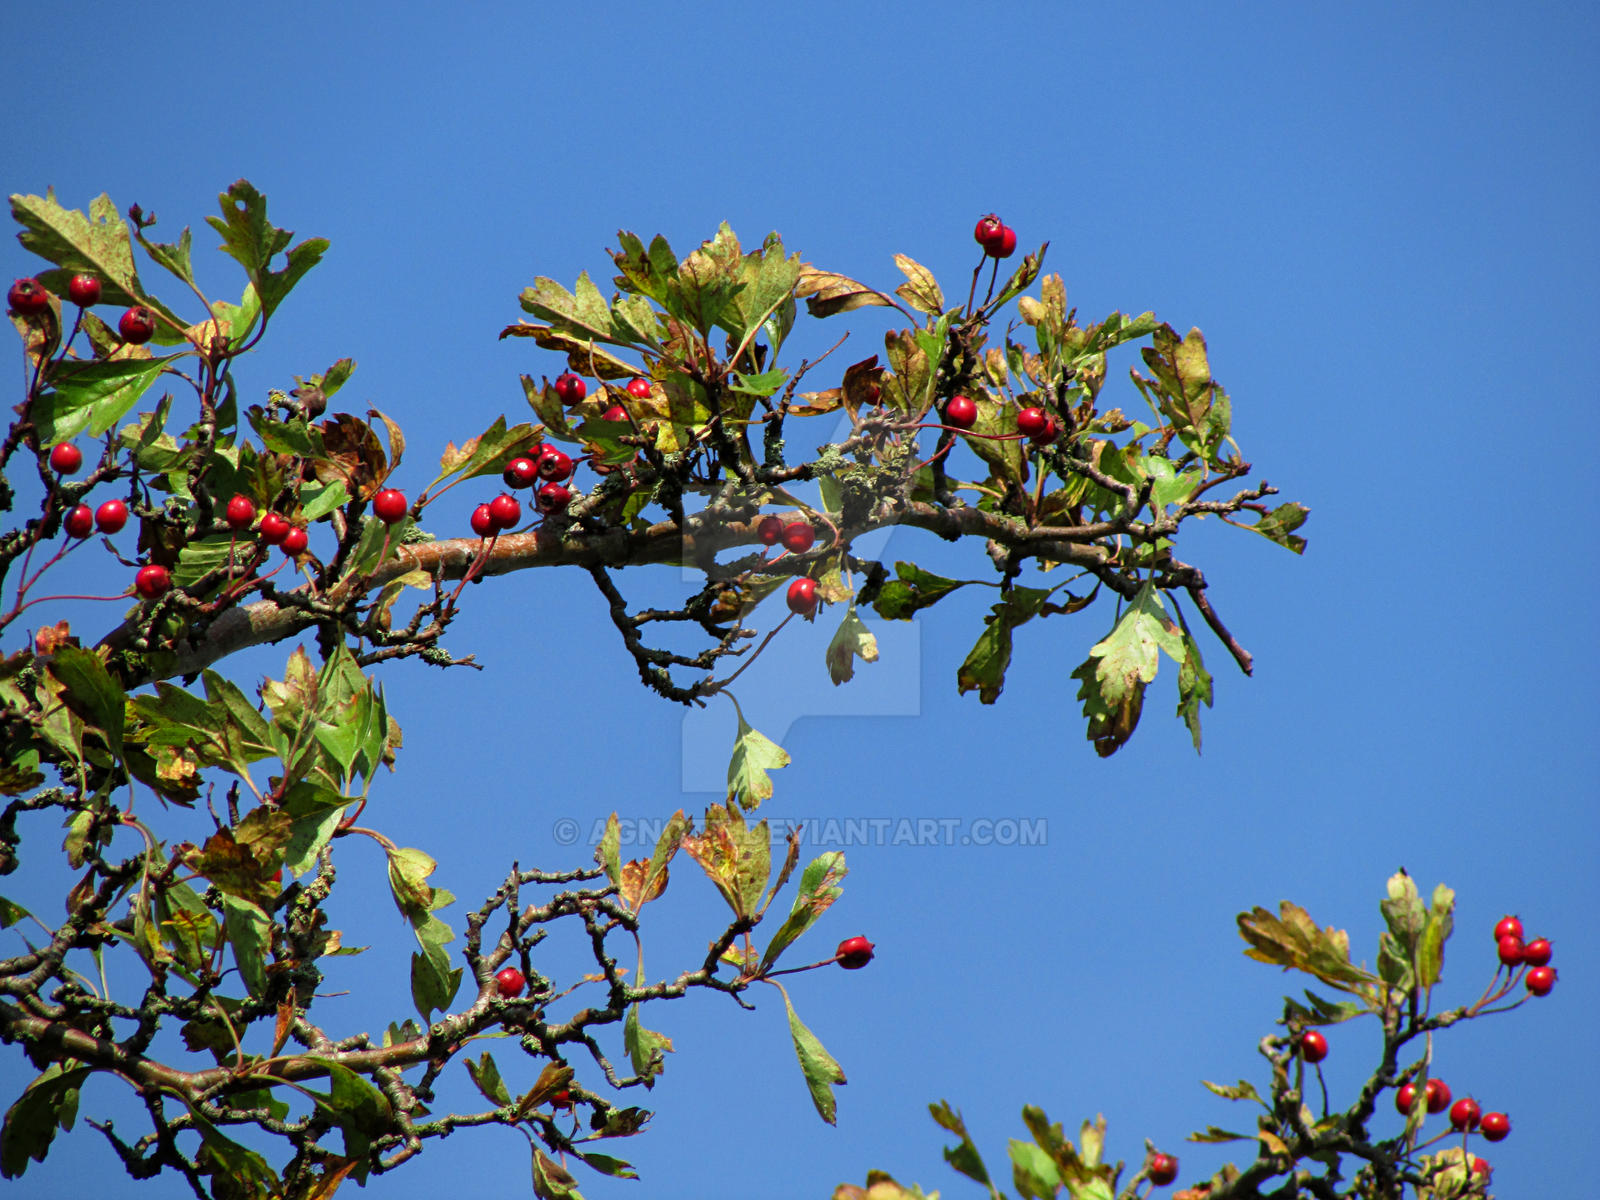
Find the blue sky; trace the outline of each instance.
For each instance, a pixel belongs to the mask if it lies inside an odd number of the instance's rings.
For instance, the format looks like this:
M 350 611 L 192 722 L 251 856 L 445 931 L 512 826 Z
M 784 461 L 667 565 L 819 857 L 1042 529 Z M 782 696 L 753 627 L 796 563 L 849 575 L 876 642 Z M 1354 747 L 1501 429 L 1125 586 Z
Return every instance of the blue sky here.
M 850 844 L 846 896 L 807 939 L 819 952 L 860 931 L 880 947 L 869 969 L 795 977 L 795 1006 L 848 1072 L 835 1130 L 812 1114 L 775 995 L 748 1014 L 708 997 L 657 1008 L 652 1025 L 676 1040 L 647 1134 L 620 1148 L 645 1181 L 587 1185 L 588 1196 L 820 1196 L 878 1166 L 954 1197 L 981 1194 L 943 1165 L 927 1102 L 948 1097 L 1000 1174 L 1024 1102 L 1069 1126 L 1104 1112 L 1113 1153 L 1137 1162 L 1147 1135 L 1203 1176 L 1226 1156 L 1183 1135 L 1240 1118 L 1197 1080 L 1263 1079 L 1253 1048 L 1299 983 L 1242 958 L 1233 915 L 1292 897 L 1374 959 L 1382 881 L 1399 866 L 1459 894 L 1444 1000 L 1470 1003 L 1491 973 L 1490 926 L 1509 911 L 1555 941 L 1562 982 L 1548 1000 L 1439 1038 L 1436 1073 L 1516 1123 L 1491 1157 L 1503 1195 L 1576 1194 L 1591 1133 L 1596 987 L 1595 639 L 1583 605 L 1594 596 L 1593 465 L 1600 23 L 1585 5 L 1085 5 L 932 3 L 915 8 L 818 2 L 790 12 L 729 4 L 568 6 L 271 5 L 270 15 L 182 4 L 138 11 L 21 9 L 9 18 L 13 85 L 3 118 L 5 192 L 45 190 L 78 208 L 103 191 L 198 232 L 223 188 L 243 175 L 267 193 L 275 222 L 333 243 L 240 377 L 260 392 L 351 355 L 360 365 L 344 399 L 395 415 L 411 444 L 399 484 L 414 493 L 443 445 L 524 410 L 516 375 L 561 369 L 527 342 L 495 340 L 535 275 L 605 277 L 617 229 L 665 234 L 683 254 L 725 219 L 750 243 L 775 228 L 811 262 L 892 288 L 896 250 L 924 262 L 953 294 L 972 267 L 971 224 L 992 209 L 1049 256 L 1083 318 L 1141 310 L 1205 332 L 1246 459 L 1312 514 L 1304 558 L 1228 529 L 1196 529 L 1187 554 L 1258 666 L 1247 681 L 1203 642 L 1218 688 L 1198 759 L 1159 680 L 1133 743 L 1106 762 L 1083 739 L 1071 671 L 1110 623 L 1105 609 L 1028 625 L 998 705 L 955 695 L 954 672 L 979 631 L 985 597 L 957 595 L 913 625 L 880 629 L 884 657 L 836 692 L 820 661 L 832 624 L 788 632 L 737 689 L 746 714 L 794 754 L 766 811 L 785 818 L 1019 819 L 1044 830 L 1040 846 Z M 407 746 L 368 816 L 394 840 L 433 852 L 462 912 L 519 860 L 555 869 L 588 856 L 556 841 L 557 823 L 700 809 L 714 796 L 734 727 L 726 704 L 693 719 L 643 691 L 585 576 L 541 571 L 475 588 L 450 645 L 485 662 L 481 674 L 404 665 L 382 677 Z M 348 969 L 352 1023 L 404 1017 L 409 936 L 382 897 L 382 865 L 350 847 L 341 879 L 347 940 L 375 947 Z M 489 1180 L 506 1195 L 527 1187 L 526 1143 L 497 1131 L 454 1135 L 367 1192 L 393 1200 Z M 685 861 L 647 931 L 647 967 L 675 974 L 721 926 L 720 901 Z M 142 1195 L 83 1126 L 27 1179 L 40 1195 Z M 1334 1030 L 1326 1072 L 1337 1099 L 1364 1079 L 1379 1036 L 1360 1024 Z M 896 530 L 882 552 L 983 577 L 986 562 Z M 55 878 L 33 863 L 4 887 L 16 899 L 49 897 Z M 282 666 L 286 645 L 235 660 L 246 681 Z M 129 1110 L 109 1084 L 85 1095 L 83 1115 Z M 820 351 L 843 329 L 829 322 L 798 334 L 797 353 Z M 865 319 L 843 363 L 875 351 L 883 323 Z M 0 246 L 5 280 L 37 269 L 10 239 Z

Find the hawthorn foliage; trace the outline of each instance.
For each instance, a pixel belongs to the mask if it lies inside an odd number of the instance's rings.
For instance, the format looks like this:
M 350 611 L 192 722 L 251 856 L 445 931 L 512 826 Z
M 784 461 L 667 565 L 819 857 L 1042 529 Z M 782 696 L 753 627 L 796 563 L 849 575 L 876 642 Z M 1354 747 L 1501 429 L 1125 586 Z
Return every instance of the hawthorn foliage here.
M 101 197 L 80 213 L 39 195 L 10 198 L 22 244 L 49 264 L 12 302 L 26 379 L 0 458 L 0 613 L 8 655 L 0 665 L 0 875 L 53 823 L 66 825 L 60 852 L 77 877 L 59 925 L 0 898 L 9 956 L 0 960 L 0 1039 L 19 1047 L 37 1073 L 10 1105 L 0 1137 L 0 1175 L 20 1176 L 74 1120 L 83 1081 L 104 1072 L 130 1085 L 150 1125 L 136 1140 L 96 1124 L 133 1176 L 178 1172 L 197 1195 L 327 1197 L 345 1180 L 390 1170 L 457 1128 L 500 1123 L 528 1136 L 538 1195 L 575 1196 L 577 1166 L 629 1177 L 628 1163 L 595 1147 L 638 1133 L 650 1114 L 617 1099 L 654 1083 L 672 1041 L 644 1025 L 645 1006 L 713 990 L 743 1005 L 758 982 L 782 991 L 801 1071 L 822 1119 L 832 1121 L 840 1067 L 800 1020 L 778 976 L 841 960 L 791 966 L 793 946 L 839 896 L 846 863 L 835 851 L 800 869 L 797 841 L 774 849 L 765 822 L 749 822 L 788 756 L 740 713 L 725 799 L 696 819 L 676 813 L 648 860 L 621 862 L 615 819 L 592 867 L 508 870 L 503 884 L 453 927 L 428 853 L 396 844 L 375 827 L 403 739 L 374 673 L 391 660 L 471 666 L 444 643 L 468 582 L 540 566 L 587 571 L 645 685 L 670 701 L 698 705 L 723 692 L 789 619 L 839 619 L 826 664 L 836 684 L 879 653 L 862 611 L 902 621 L 964 586 L 996 590 L 956 685 L 994 703 L 1021 626 L 1051 617 L 1103 613 L 1077 678 L 1087 737 L 1103 756 L 1129 741 L 1164 654 L 1176 667 L 1177 712 L 1200 747 L 1200 710 L 1213 701 L 1202 626 L 1247 674 L 1251 659 L 1211 604 L 1203 572 L 1177 555 L 1181 526 L 1212 517 L 1302 552 L 1305 509 L 1250 481 L 1199 330 L 1181 334 L 1149 313 L 1080 325 L 1041 247 L 1001 278 L 998 257 L 980 260 L 964 303 L 950 304 L 929 270 L 897 254 L 904 281 L 890 293 L 804 262 L 773 235 L 748 252 L 726 226 L 681 260 L 665 241 L 620 234 L 610 299 L 585 273 L 571 289 L 541 277 L 520 298 L 528 319 L 501 332 L 563 356 L 566 380 L 522 376 L 527 419 L 505 419 L 445 449 L 427 485 L 397 501 L 407 440 L 392 414 L 339 412 L 349 359 L 262 396 L 241 395 L 233 371 L 328 246 L 272 225 L 263 195 L 240 180 L 207 223 L 244 276 L 237 303 L 204 296 L 193 271 L 191 231 L 157 242 L 152 216 Z M 328 1028 L 316 1000 L 350 953 L 335 927 L 336 857 L 357 847 L 385 855 L 393 901 L 412 929 L 411 1006 L 381 1030 Z M 643 908 L 664 891 L 682 850 L 730 906 L 703 959 L 656 978 L 642 970 Z M 906 319 L 877 355 L 845 365 L 783 356 L 801 310 L 820 320 L 885 306 Z M 979 578 L 958 579 L 858 556 L 857 538 L 891 524 L 978 545 Z M 431 505 L 468 480 L 531 481 L 546 480 L 525 523 L 520 500 L 495 501 L 478 537 L 436 536 Z M 87 641 L 52 613 L 51 578 L 68 555 L 97 555 L 113 617 Z M 675 609 L 635 607 L 623 591 L 629 567 L 678 563 L 704 576 Z M 595 971 L 568 982 L 541 975 L 535 947 L 556 924 L 583 928 Z M 287 646 L 280 677 L 240 684 L 216 668 L 233 653 L 270 642 Z M 436 1081 L 459 1060 L 485 1100 L 475 1112 L 433 1112 Z M 1128 394 L 1141 418 L 1102 403 L 1111 350 L 1139 342 Z M 799 614 L 762 601 L 803 577 L 816 585 Z M 106 958 L 139 965 L 141 988 L 107 987 Z M 516 1040 L 515 1067 L 467 1048 L 486 1037 Z M 494 977 L 509 964 L 525 977 L 526 993 L 502 996 Z M 134 251 L 170 279 L 159 296 L 141 277 Z M 764 920 L 793 880 L 783 919 Z

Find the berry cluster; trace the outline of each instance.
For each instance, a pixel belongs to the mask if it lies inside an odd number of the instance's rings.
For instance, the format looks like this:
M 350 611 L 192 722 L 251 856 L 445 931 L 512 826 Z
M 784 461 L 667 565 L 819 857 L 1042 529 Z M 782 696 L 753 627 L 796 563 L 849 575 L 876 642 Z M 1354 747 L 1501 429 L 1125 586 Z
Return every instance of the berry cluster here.
M 1524 925 L 1517 917 L 1507 915 L 1493 928 L 1500 964 L 1513 974 L 1520 968 L 1525 970 L 1524 985 L 1529 993 L 1540 998 L 1552 992 L 1557 979 L 1557 970 L 1549 965 L 1552 955 L 1552 948 L 1548 939 L 1539 938 L 1524 942 Z
M 575 462 L 569 455 L 553 446 L 541 442 L 509 462 L 503 473 L 504 482 L 511 489 L 536 488 L 534 502 L 539 511 L 547 515 L 564 510 L 571 500 L 572 493 L 566 482 L 575 472 Z M 521 519 L 520 504 L 511 496 L 503 494 L 487 505 L 480 505 L 473 515 L 472 528 L 481 536 L 487 537 L 515 526 Z M 573 379 L 579 399 L 586 389 L 583 381 L 575 376 L 564 375 L 557 380 L 557 391 L 561 393 L 563 379 Z
M 1006 258 L 1015 252 L 1018 237 L 1013 229 L 1006 225 L 994 214 L 990 213 L 980 218 L 974 229 L 974 238 L 983 249 L 986 256 L 998 259 Z
M 41 314 L 50 308 L 53 295 L 36 277 L 16 279 L 8 291 L 7 300 L 10 311 L 24 318 Z M 155 335 L 157 317 L 155 312 L 144 305 L 134 305 L 125 311 L 119 320 L 118 331 L 124 342 L 133 345 L 143 345 Z M 103 288 L 99 278 L 91 274 L 76 274 L 69 279 L 68 298 L 82 310 L 100 303 Z

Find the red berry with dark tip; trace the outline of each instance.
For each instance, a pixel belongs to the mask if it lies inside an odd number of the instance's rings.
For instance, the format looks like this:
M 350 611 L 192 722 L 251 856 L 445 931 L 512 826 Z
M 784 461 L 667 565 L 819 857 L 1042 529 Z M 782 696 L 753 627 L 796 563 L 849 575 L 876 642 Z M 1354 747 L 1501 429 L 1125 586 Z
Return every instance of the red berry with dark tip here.
M 986 244 L 985 249 L 988 255 L 997 259 L 1007 258 L 1014 253 L 1017 243 L 1017 236 L 1014 230 L 1008 226 L 1002 226 L 1001 232 Z
M 1306 1062 L 1314 1064 L 1319 1063 L 1326 1058 L 1329 1050 L 1328 1042 L 1323 1034 L 1316 1030 L 1306 1030 L 1300 1040 L 1300 1055 Z
M 600 419 L 611 422 L 627 422 L 629 418 L 626 410 L 620 405 L 611 405 L 602 415 Z
M 768 515 L 759 522 L 756 531 L 758 538 L 764 545 L 771 546 L 777 545 L 782 538 L 786 526 L 782 518 L 775 515 Z
M 1511 1129 L 1509 1117 L 1501 1112 L 1491 1112 L 1484 1115 L 1481 1122 L 1480 1131 L 1485 1139 L 1491 1142 L 1498 1142 L 1504 1139 L 1509 1133 Z
M 373 498 L 372 505 L 374 514 L 386 525 L 396 524 L 406 516 L 409 507 L 405 495 L 397 489 L 387 488 L 379 491 Z
M 1416 1089 L 1413 1083 L 1407 1083 L 1398 1089 L 1395 1099 L 1395 1107 L 1402 1116 L 1409 1116 L 1416 1094 Z
M 49 307 L 50 292 L 34 277 L 16 279 L 8 292 L 8 304 L 11 310 L 22 315 L 32 315 L 43 311 Z
M 961 429 L 971 429 L 976 422 L 979 413 L 975 402 L 965 395 L 956 395 L 951 398 L 945 409 L 945 424 Z
M 140 345 L 147 342 L 153 337 L 156 326 L 156 318 L 154 312 L 145 306 L 135 306 L 128 309 L 120 319 L 118 329 L 124 342 L 134 345 Z
M 818 606 L 817 587 L 815 580 L 804 577 L 800 577 L 793 580 L 789 585 L 786 598 L 789 609 L 796 614 L 809 619 L 816 611 Z
M 536 494 L 536 503 L 541 512 L 549 514 L 564 510 L 570 502 L 573 493 L 563 483 L 547 482 L 540 487 Z
M 507 486 L 516 489 L 531 487 L 539 481 L 538 465 L 532 458 L 518 457 L 509 462 L 503 474 L 503 479 Z
M 502 493 L 489 503 L 490 515 L 496 530 L 505 530 L 513 527 L 521 521 L 522 511 L 520 502 L 508 494 Z
M 1523 962 L 1532 967 L 1543 967 L 1548 964 L 1552 956 L 1552 948 L 1550 943 L 1547 939 L 1542 938 L 1526 943 L 1523 952 Z
M 525 978 L 521 971 L 515 967 L 508 966 L 497 973 L 494 977 L 498 993 L 502 998 L 513 998 L 521 994 L 525 986 Z
M 1469 1096 L 1455 1102 L 1450 1109 L 1449 1119 L 1453 1128 L 1459 1130 L 1471 1130 L 1478 1126 L 1481 1116 L 1481 1109 L 1478 1103 Z
M 1494 929 L 1494 937 L 1497 942 L 1507 936 L 1513 936 L 1519 939 L 1524 938 L 1524 928 L 1522 922 L 1515 916 L 1507 915 L 1498 922 Z
M 570 372 L 566 372 L 556 378 L 553 385 L 561 404 L 571 407 L 584 399 L 587 393 L 587 386 L 583 379 Z
M 102 285 L 98 277 L 91 274 L 76 274 L 69 279 L 68 290 L 69 298 L 79 307 L 89 307 L 98 303 L 102 293 Z
M 292 527 L 285 517 L 275 512 L 268 512 L 262 518 L 259 531 L 262 539 L 267 545 L 278 545 L 282 544 Z
M 1030 438 L 1034 438 L 1044 433 L 1048 426 L 1049 418 L 1043 410 L 1037 407 L 1028 407 L 1020 410 L 1017 415 L 1017 427 L 1019 432 Z
M 247 496 L 235 495 L 229 501 L 225 510 L 225 519 L 230 528 L 236 531 L 248 530 L 255 518 L 255 505 Z
M 563 451 L 547 446 L 537 465 L 538 472 L 541 478 L 553 482 L 563 482 L 571 476 L 574 468 L 572 459 Z
M 64 530 L 71 538 L 80 539 L 88 537 L 93 530 L 94 518 L 92 510 L 86 504 L 79 504 L 68 510 L 63 519 Z
M 999 237 L 1005 226 L 995 214 L 991 213 L 981 217 L 974 227 L 973 233 L 975 241 L 987 251 L 990 242 Z
M 1499 960 L 1503 965 L 1513 967 L 1522 963 L 1524 959 L 1525 947 L 1520 938 L 1508 935 L 1498 940 L 1497 951 Z
M 481 537 L 487 537 L 495 532 L 495 523 L 489 504 L 481 504 L 474 509 L 470 519 L 470 524 L 474 533 Z
M 865 937 L 860 935 L 843 940 L 835 952 L 841 967 L 854 970 L 863 968 L 873 959 L 875 946 Z
M 110 535 L 119 532 L 126 524 L 129 514 L 127 506 L 122 500 L 114 499 L 103 503 L 95 510 L 95 526 L 104 534 Z
M 797 521 L 785 526 L 782 536 L 783 545 L 790 551 L 796 553 L 803 553 L 811 548 L 815 541 L 815 533 L 809 522 Z
M 627 393 L 634 398 L 643 399 L 648 398 L 651 393 L 651 385 L 649 381 L 641 377 L 637 377 L 629 381 L 626 387 Z
M 51 448 L 49 462 L 52 469 L 59 474 L 68 475 L 76 473 L 83 465 L 83 456 L 80 450 L 72 443 L 60 443 Z
M 138 595 L 147 600 L 156 599 L 162 596 L 170 589 L 171 583 L 170 575 L 165 567 L 152 563 L 140 569 L 136 575 L 134 586 Z
M 303 528 L 297 527 L 291 527 L 285 534 L 279 546 L 285 554 L 292 557 L 297 556 L 305 552 L 308 546 L 309 539 L 307 531 Z
M 1528 971 L 1525 982 L 1525 986 L 1530 993 L 1536 996 L 1545 996 L 1552 990 L 1557 980 L 1557 973 L 1555 968 L 1547 966 L 1540 966 Z
M 1162 1153 L 1152 1155 L 1145 1173 L 1152 1183 L 1158 1186 L 1165 1186 L 1175 1181 L 1179 1167 L 1178 1157 Z

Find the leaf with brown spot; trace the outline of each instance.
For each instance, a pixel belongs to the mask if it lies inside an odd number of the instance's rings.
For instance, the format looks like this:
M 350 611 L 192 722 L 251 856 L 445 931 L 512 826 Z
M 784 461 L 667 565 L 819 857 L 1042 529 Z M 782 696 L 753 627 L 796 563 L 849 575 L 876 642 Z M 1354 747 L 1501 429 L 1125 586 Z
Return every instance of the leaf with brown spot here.
M 835 315 L 868 306 L 894 306 L 892 300 L 877 290 L 841 274 L 805 268 L 795 288 L 795 296 L 805 298 L 808 310 L 812 316 L 820 318 Z
M 388 472 L 388 462 L 378 438 L 371 426 L 352 414 L 340 413 L 320 423 L 327 458 L 317 458 L 312 464 L 314 476 L 322 483 L 344 482 L 347 492 L 363 500 L 370 500 L 380 487 Z

